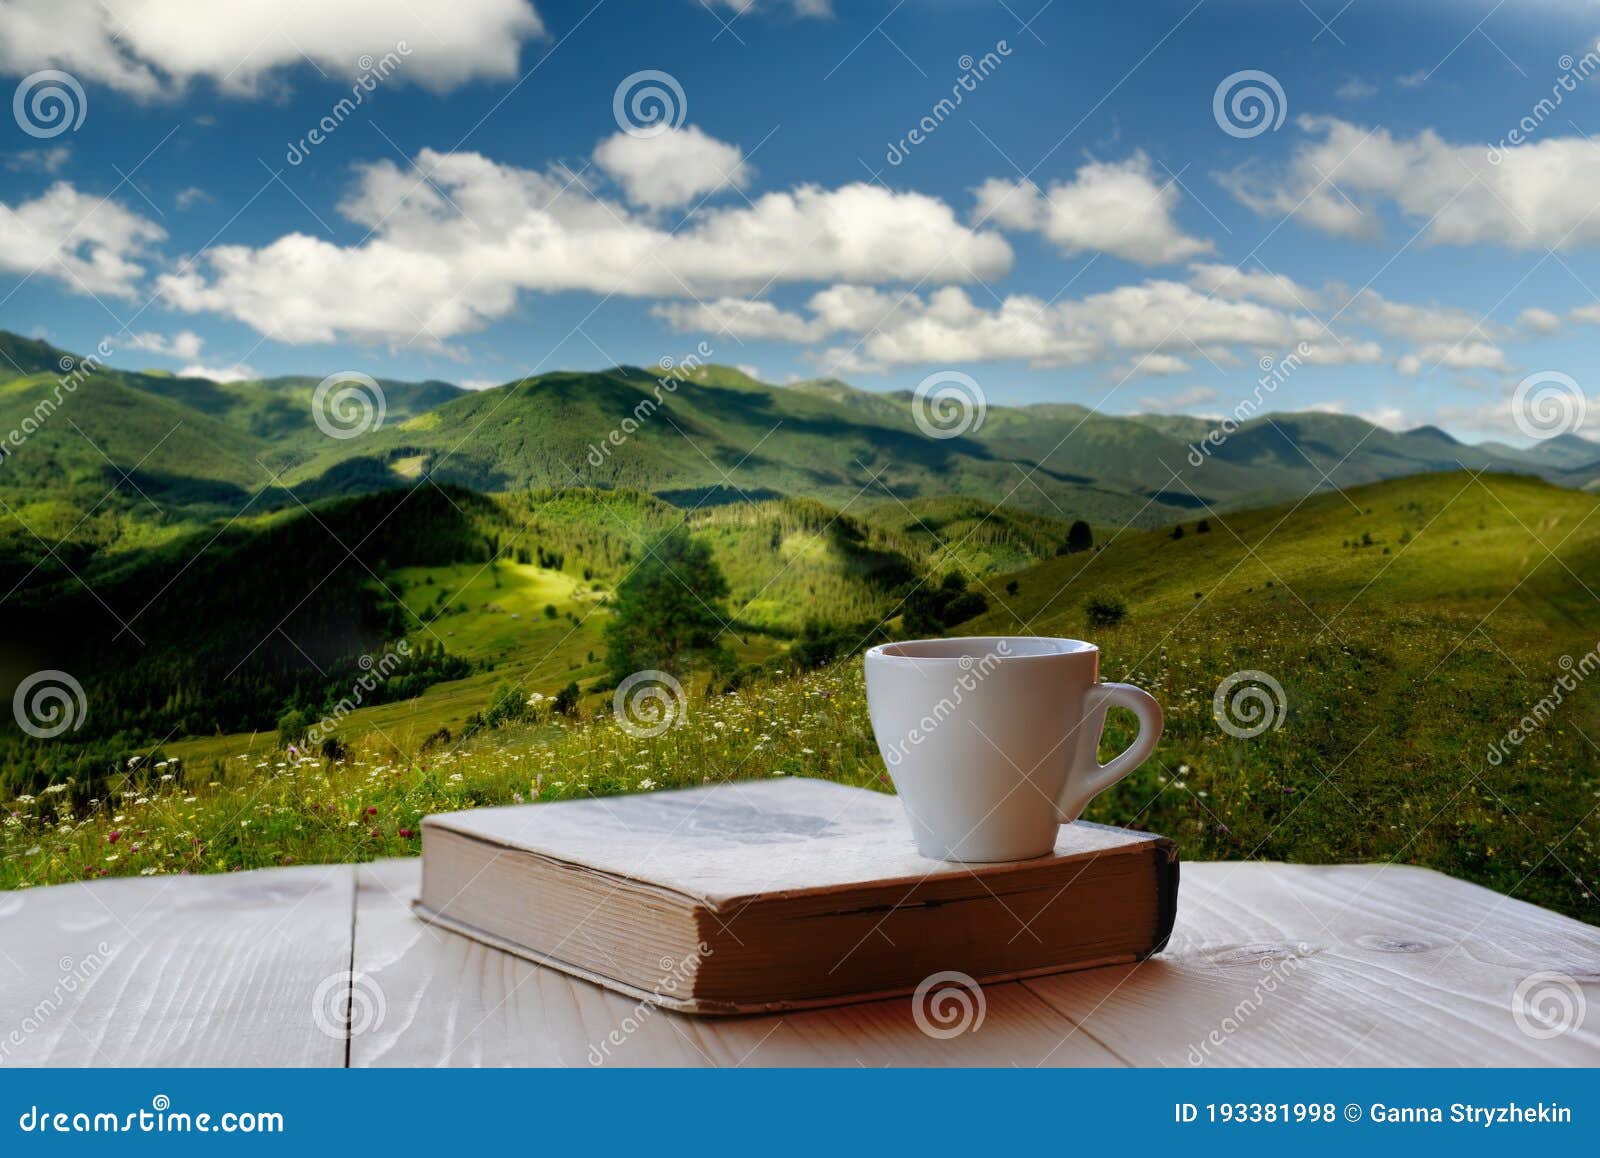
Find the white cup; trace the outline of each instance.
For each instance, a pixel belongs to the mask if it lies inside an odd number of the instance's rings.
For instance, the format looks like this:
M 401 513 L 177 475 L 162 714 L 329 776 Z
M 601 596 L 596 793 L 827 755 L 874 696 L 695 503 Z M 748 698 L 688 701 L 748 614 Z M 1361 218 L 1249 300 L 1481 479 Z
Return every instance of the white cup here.
M 974 637 L 889 643 L 871 648 L 864 658 L 869 711 L 878 746 L 907 813 L 919 851 L 929 858 L 974 862 L 1019 860 L 1045 855 L 1055 847 L 1059 825 L 1076 820 L 1091 799 L 1148 759 L 1161 735 L 1164 717 L 1156 699 L 1134 685 L 1098 682 L 1098 647 L 1079 640 L 1032 637 Z M 1130 746 L 1106 765 L 1099 764 L 1097 750 L 1108 708 L 1125 707 L 1138 717 L 1140 731 Z

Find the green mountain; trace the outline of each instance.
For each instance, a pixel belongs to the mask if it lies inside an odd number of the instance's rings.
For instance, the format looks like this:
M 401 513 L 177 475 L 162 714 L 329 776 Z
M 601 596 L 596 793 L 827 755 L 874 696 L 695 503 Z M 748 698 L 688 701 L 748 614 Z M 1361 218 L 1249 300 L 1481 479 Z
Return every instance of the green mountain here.
M 700 366 L 679 375 L 624 366 L 601 372 L 556 372 L 470 393 L 441 382 L 379 382 L 385 412 L 382 427 L 348 438 L 328 437 L 313 419 L 311 376 L 229 383 L 99 368 L 61 401 L 61 420 L 43 423 L 32 439 L 54 458 L 25 488 L 37 493 L 139 470 L 180 509 L 208 517 L 300 501 L 370 492 L 424 477 L 489 492 L 570 486 L 637 489 L 686 507 L 789 496 L 844 504 L 964 496 L 1060 519 L 1156 527 L 1201 508 L 1223 510 L 1391 477 L 1463 468 L 1523 471 L 1584 486 L 1600 468 L 1600 445 L 1570 434 L 1522 450 L 1496 444 L 1469 446 L 1432 427 L 1395 434 L 1351 416 L 1317 413 L 1264 415 L 1218 440 L 1205 420 L 1183 416 L 1109 416 L 1072 404 L 993 406 L 954 437 L 930 437 L 918 428 L 911 394 L 870 392 L 830 379 L 774 387 L 729 367 Z M 73 356 L 16 335 L 0 335 L 0 348 L 21 372 L 0 393 L 0 430 L 23 422 L 60 381 Z M 18 472 L 0 478 L 1 499 Z

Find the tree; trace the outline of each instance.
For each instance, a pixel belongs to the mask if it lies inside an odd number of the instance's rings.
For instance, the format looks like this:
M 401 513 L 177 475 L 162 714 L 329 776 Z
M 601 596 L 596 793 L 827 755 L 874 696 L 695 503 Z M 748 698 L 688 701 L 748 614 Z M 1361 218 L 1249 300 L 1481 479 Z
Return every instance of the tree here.
M 1184 537 L 1185 533 L 1181 524 L 1175 524 L 1169 536 L 1172 540 L 1180 540 Z
M 308 712 L 302 709 L 291 709 L 278 719 L 278 742 L 280 748 L 286 748 L 292 745 L 299 745 L 315 721 L 314 717 Z
M 1093 627 L 1110 627 L 1121 623 L 1127 615 L 1127 605 L 1120 597 L 1110 594 L 1097 594 L 1086 601 L 1085 608 L 1087 623 Z
M 724 605 L 730 589 L 708 546 L 694 539 L 681 526 L 653 542 L 638 566 L 618 585 L 611 603 L 612 615 L 606 629 L 607 669 L 617 683 L 640 670 L 658 670 L 682 674 L 700 662 L 718 671 L 729 669 L 734 656 L 718 641 L 729 617 Z
M 1088 523 L 1083 520 L 1077 520 L 1070 526 L 1067 538 L 1067 553 L 1077 553 L 1092 549 L 1093 545 L 1092 531 Z
M 560 689 L 554 698 L 552 709 L 554 713 L 567 716 L 572 716 L 576 714 L 580 697 L 580 690 L 576 681 L 570 681 L 567 685 Z
M 905 599 L 902 620 L 902 631 L 910 637 L 931 637 L 941 635 L 946 629 L 982 613 L 988 608 L 987 600 L 981 593 L 968 590 L 966 579 L 958 572 L 949 572 L 936 588 L 923 583 Z
M 1197 534 L 1203 534 L 1210 533 L 1211 529 L 1208 519 L 1200 519 L 1195 528 Z

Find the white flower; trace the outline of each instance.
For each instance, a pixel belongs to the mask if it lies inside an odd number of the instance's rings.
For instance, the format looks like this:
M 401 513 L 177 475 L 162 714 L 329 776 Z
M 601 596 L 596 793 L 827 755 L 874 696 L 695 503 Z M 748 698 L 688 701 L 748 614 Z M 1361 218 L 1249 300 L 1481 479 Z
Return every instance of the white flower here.
M 652 779 L 646 778 L 639 781 L 638 786 L 641 790 L 649 791 L 655 788 L 656 782 Z
M 47 786 L 42 791 L 46 794 L 57 794 L 66 790 L 69 784 L 65 783 L 59 783 Z

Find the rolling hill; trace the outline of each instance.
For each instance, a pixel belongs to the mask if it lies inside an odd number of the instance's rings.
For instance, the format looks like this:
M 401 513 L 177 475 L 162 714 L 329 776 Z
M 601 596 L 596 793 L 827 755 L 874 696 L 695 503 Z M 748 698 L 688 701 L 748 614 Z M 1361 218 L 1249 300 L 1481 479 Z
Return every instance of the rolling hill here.
M 1109 416 L 1064 403 L 988 407 L 983 421 L 956 437 L 930 438 L 917 428 L 911 394 L 864 391 L 833 379 L 773 387 L 727 367 L 701 366 L 677 378 L 626 366 L 598 372 L 555 372 L 472 393 L 441 382 L 381 382 L 386 414 L 382 427 L 352 438 L 327 438 L 312 419 L 310 376 L 228 384 L 102 368 L 90 375 L 9 455 L 19 469 L 0 471 L 0 498 L 10 504 L 58 500 L 69 510 L 87 511 L 121 478 L 105 509 L 150 521 L 158 505 L 169 522 L 220 517 L 402 486 L 422 477 L 486 492 L 569 487 L 631 489 L 689 507 L 790 497 L 818 499 L 834 506 L 965 497 L 1061 519 L 1154 527 L 1206 508 L 1225 510 L 1302 496 L 1316 489 L 1467 467 L 1535 473 L 1567 485 L 1586 486 L 1600 473 L 1600 444 L 1568 434 L 1523 450 L 1499 444 L 1467 445 L 1432 427 L 1393 433 L 1354 417 L 1321 413 L 1278 414 L 1252 419 L 1219 443 L 1195 449 L 1212 425 L 1189 416 Z M 0 333 L 0 347 L 16 375 L 0 387 L 0 430 L 18 429 L 58 387 L 60 368 L 75 357 L 40 342 Z M 93 534 L 68 547 L 94 553 L 113 536 L 92 524 Z M 135 502 L 134 482 L 155 504 Z

